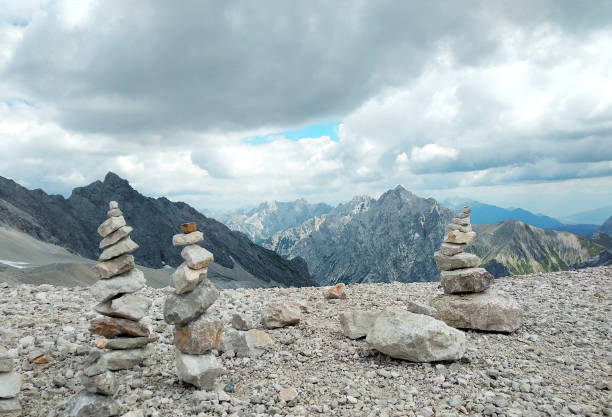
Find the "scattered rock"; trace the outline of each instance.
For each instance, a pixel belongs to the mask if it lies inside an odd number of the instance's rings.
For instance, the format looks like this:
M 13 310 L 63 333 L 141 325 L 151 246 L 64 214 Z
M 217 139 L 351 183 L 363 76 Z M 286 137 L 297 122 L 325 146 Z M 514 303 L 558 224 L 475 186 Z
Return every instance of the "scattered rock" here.
M 294 400 L 298 397 L 298 393 L 296 389 L 292 387 L 282 389 L 279 393 L 279 397 L 282 401 L 287 402 L 289 402 Z
M 120 408 L 118 403 L 111 397 L 103 395 L 91 393 L 86 390 L 83 390 L 71 399 L 66 406 L 63 417 L 107 417 L 119 415 Z
M 327 299 L 346 299 L 347 297 L 346 293 L 344 291 L 345 287 L 345 283 L 340 283 L 328 288 L 326 292 L 325 290 L 324 297 Z
M 264 310 L 262 314 L 262 323 L 265 328 L 270 329 L 278 328 L 298 324 L 301 318 L 301 313 L 299 308 L 293 304 L 287 304 L 277 303 L 268 305 Z

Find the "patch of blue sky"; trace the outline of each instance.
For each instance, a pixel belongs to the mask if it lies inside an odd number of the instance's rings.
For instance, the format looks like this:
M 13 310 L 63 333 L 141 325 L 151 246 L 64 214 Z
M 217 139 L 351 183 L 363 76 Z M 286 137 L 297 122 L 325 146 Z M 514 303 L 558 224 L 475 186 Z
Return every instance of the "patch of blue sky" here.
M 10 21 L 11 26 L 24 27 L 28 26 L 28 21 L 25 19 L 17 18 L 15 18 Z
M 326 136 L 330 137 L 331 140 L 337 142 L 339 139 L 337 135 L 337 128 L 341 123 L 341 121 L 335 120 L 325 123 L 310 124 L 299 129 L 272 133 L 265 135 L 249 137 L 243 139 L 243 142 L 253 145 L 259 145 L 271 142 L 274 138 L 283 137 L 289 140 L 296 141 L 305 138 L 316 138 Z

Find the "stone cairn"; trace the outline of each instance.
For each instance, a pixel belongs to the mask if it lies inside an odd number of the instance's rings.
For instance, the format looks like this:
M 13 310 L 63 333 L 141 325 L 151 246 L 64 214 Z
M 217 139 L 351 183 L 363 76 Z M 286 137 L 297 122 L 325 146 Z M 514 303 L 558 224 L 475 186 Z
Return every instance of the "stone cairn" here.
M 205 315 L 207 309 L 212 306 L 219 296 L 219 292 L 207 278 L 207 268 L 213 261 L 213 254 L 196 244 L 203 240 L 203 233 L 196 230 L 196 222 L 181 224 L 181 234 L 173 235 L 173 246 L 184 246 L 180 254 L 184 261 L 171 276 L 171 285 L 175 291 L 167 297 L 164 306 L 164 319 L 169 324 L 174 325 L 175 360 L 177 373 L 180 380 L 195 386 L 201 389 L 210 390 L 214 389 L 217 377 L 221 374 L 222 368 L 212 350 L 218 348 L 223 331 L 223 322 Z
M 20 416 L 22 411 L 19 399 L 17 397 L 21 389 L 22 381 L 21 375 L 13 371 L 14 362 L 13 358 L 9 351 L 0 346 L 0 416 L 8 416 L 15 417 Z
M 89 331 L 93 334 L 101 336 L 93 341 L 94 348 L 86 359 L 80 379 L 85 389 L 72 398 L 66 409 L 65 416 L 83 416 L 87 415 L 106 416 L 118 415 L 119 404 L 113 398 L 118 388 L 118 383 L 112 371 L 132 368 L 142 363 L 150 354 L 147 344 L 156 340 L 145 326 L 139 322 L 148 312 L 152 301 L 145 297 L 133 294 L 145 286 L 145 279 L 142 271 L 135 269 L 134 257 L 130 254 L 139 247 L 129 236 L 133 229 L 127 225 L 117 202 L 110 201 L 106 219 L 98 228 L 99 235 L 103 238 L 99 246 L 103 250 L 99 258 L 101 262 L 92 267 L 100 280 L 90 287 L 90 292 L 99 303 L 93 309 L 103 316 L 92 320 Z
M 479 267 L 481 260 L 478 256 L 463 251 L 475 239 L 476 234 L 472 229 L 470 222 L 471 209 L 465 205 L 448 226 L 449 231 L 440 248 L 434 255 L 436 263 L 441 272 L 441 284 L 445 293 L 433 299 L 430 304 L 436 309 L 436 318 L 455 328 L 473 329 L 489 331 L 512 332 L 520 326 L 520 310 L 516 301 L 506 295 L 488 288 L 494 281 L 493 276 L 483 268 Z

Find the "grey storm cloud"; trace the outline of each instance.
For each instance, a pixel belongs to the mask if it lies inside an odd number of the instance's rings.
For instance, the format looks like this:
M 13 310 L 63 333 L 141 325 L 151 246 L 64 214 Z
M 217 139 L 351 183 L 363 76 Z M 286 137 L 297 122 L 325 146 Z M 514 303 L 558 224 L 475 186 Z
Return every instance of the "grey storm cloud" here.
M 178 3 L 163 1 L 105 1 L 99 3 L 85 26 L 68 27 L 61 22 L 52 4 L 47 14 L 31 23 L 2 77 L 20 85 L 34 102 L 41 100 L 53 103 L 58 121 L 66 128 L 83 132 L 124 133 L 128 134 L 180 129 L 190 131 L 236 130 L 273 126 L 303 125 L 310 121 L 342 117 L 385 88 L 409 83 L 411 78 L 419 74 L 441 44 L 450 46 L 459 64 L 477 65 L 495 57 L 499 43 L 490 27 L 500 24 L 506 14 L 512 20 L 539 21 L 553 19 L 570 30 L 583 30 L 582 21 L 603 22 L 606 2 L 590 2 L 588 8 L 574 6 L 575 2 L 537 1 L 488 2 L 460 1 L 441 2 L 421 1 L 272 1 L 258 2 L 186 1 Z

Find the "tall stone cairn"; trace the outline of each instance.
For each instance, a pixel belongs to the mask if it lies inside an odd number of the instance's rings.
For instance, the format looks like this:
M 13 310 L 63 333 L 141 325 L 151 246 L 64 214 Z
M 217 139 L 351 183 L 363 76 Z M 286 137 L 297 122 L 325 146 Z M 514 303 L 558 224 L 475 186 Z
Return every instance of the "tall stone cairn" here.
M 503 293 L 489 288 L 494 281 L 493 276 L 483 268 L 479 267 L 482 259 L 473 254 L 464 252 L 465 248 L 475 239 L 476 234 L 472 229 L 470 222 L 471 208 L 465 205 L 448 226 L 449 231 L 442 244 L 439 251 L 434 253 L 434 258 L 441 273 L 441 284 L 445 293 L 431 300 L 430 305 L 436 309 L 436 318 L 456 328 L 504 332 L 512 332 L 520 326 L 520 309 L 516 301 Z
M 93 341 L 94 347 L 85 361 L 80 379 L 85 388 L 71 399 L 65 410 L 64 416 L 113 416 L 119 414 L 119 405 L 112 397 L 117 393 L 118 383 L 113 371 L 132 368 L 143 363 L 150 354 L 147 345 L 156 340 L 140 321 L 148 312 L 152 302 L 146 297 L 134 294 L 145 286 L 146 281 L 142 272 L 135 268 L 134 258 L 131 254 L 139 247 L 129 236 L 133 229 L 127 225 L 117 202 L 110 201 L 106 219 L 97 230 L 102 239 L 99 246 L 102 252 L 99 258 L 100 262 L 93 267 L 99 279 L 89 290 L 98 303 L 93 309 L 102 316 L 91 320 L 89 332 L 98 337 Z
M 170 284 L 175 291 L 167 297 L 164 306 L 164 317 L 166 322 L 174 326 L 175 359 L 177 374 L 181 381 L 206 390 L 214 390 L 216 380 L 223 370 L 212 350 L 218 349 L 223 331 L 223 322 L 206 314 L 207 309 L 218 299 L 219 292 L 207 277 L 207 268 L 213 261 L 213 254 L 197 244 L 203 240 L 203 233 L 196 230 L 196 222 L 181 224 L 182 233 L 173 236 L 173 246 L 183 246 L 181 254 L 184 261 L 172 275 Z
M 13 357 L 8 350 L 1 346 L 0 347 L 0 416 L 5 416 L 16 417 L 20 416 L 22 411 L 18 395 L 21 389 L 22 383 L 22 379 L 21 375 L 14 371 L 14 361 Z

